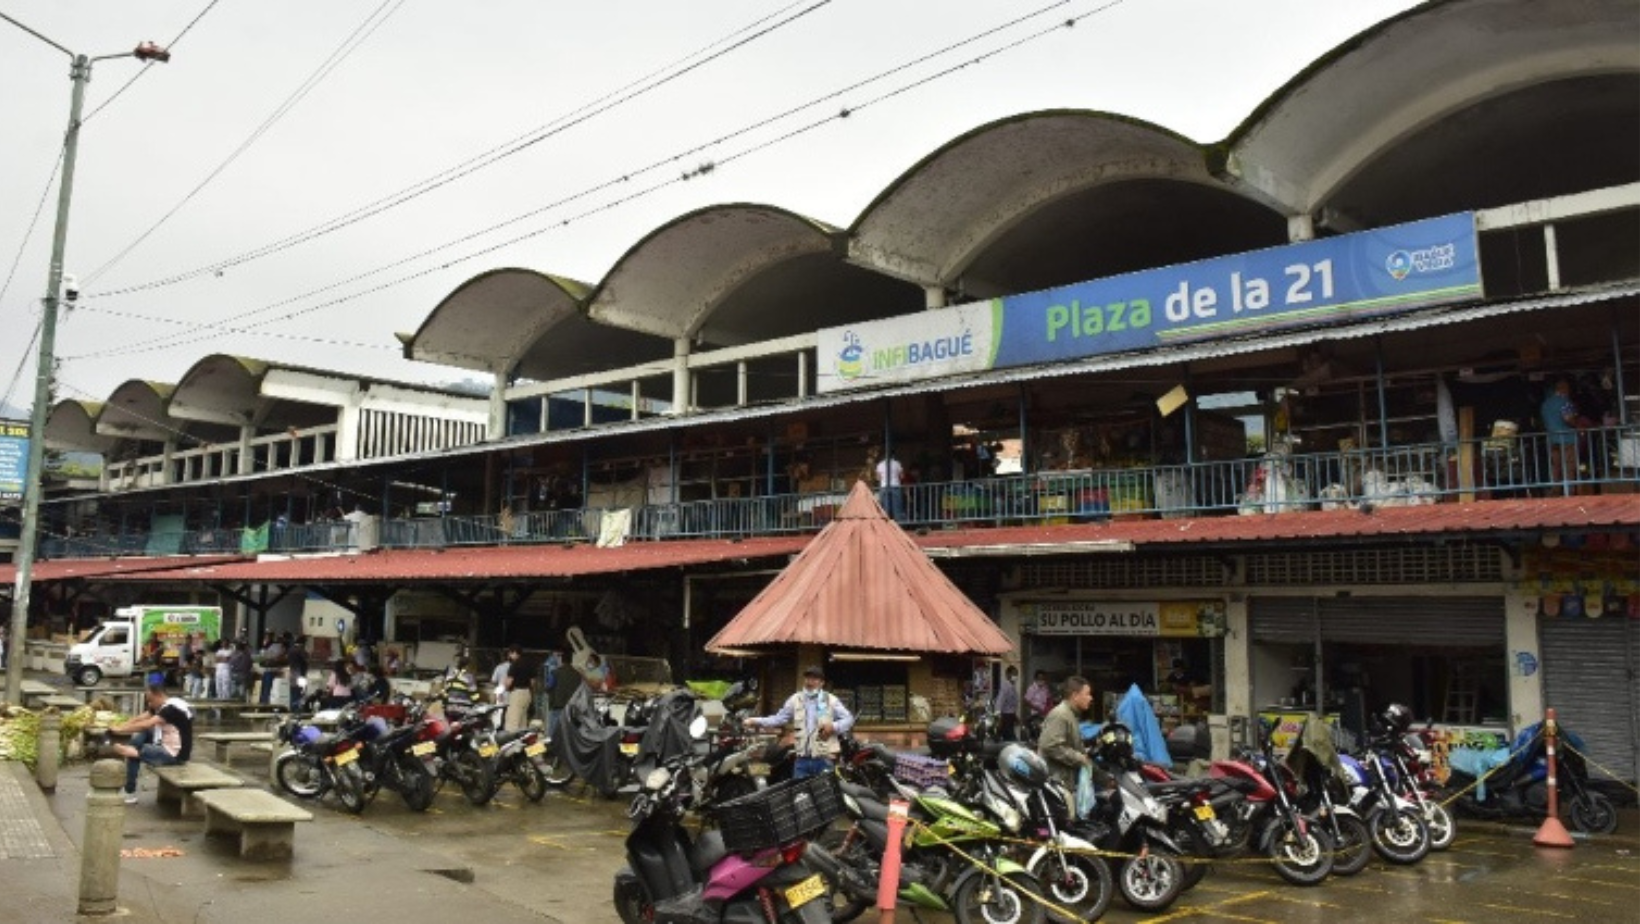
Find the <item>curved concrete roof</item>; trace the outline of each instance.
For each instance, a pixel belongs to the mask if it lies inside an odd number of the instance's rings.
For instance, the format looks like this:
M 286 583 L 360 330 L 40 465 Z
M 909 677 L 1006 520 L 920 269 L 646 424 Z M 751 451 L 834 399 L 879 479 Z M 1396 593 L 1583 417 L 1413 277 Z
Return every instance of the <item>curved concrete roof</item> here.
M 1343 229 L 1566 192 L 1543 184 L 1576 180 L 1613 184 L 1634 179 L 1640 139 L 1635 102 L 1640 84 L 1640 7 L 1631 0 L 1584 0 L 1574 3 L 1522 2 L 1518 0 L 1451 0 L 1426 4 L 1378 24 L 1324 56 L 1283 87 L 1226 140 L 1219 169 L 1227 179 L 1289 214 L 1331 212 Z M 1581 162 L 1579 171 L 1564 169 L 1568 157 Z
M 1070 247 L 1079 255 L 1072 279 L 1123 271 L 1142 258 L 1114 252 L 1129 248 L 1136 225 L 1167 228 L 1166 239 L 1176 242 L 1204 224 L 1217 226 L 1222 222 L 1201 212 L 1232 210 L 1240 221 L 1272 227 L 1273 218 L 1227 194 L 1207 169 L 1205 149 L 1188 138 L 1141 120 L 1085 110 L 1052 110 L 1019 115 L 981 126 L 947 143 L 910 168 L 867 207 L 851 228 L 850 261 L 920 284 L 959 288 L 969 297 L 986 297 L 1054 283 L 1019 279 L 1010 267 L 1019 251 L 1029 251 L 1039 263 L 1047 250 Z M 1172 261 L 1172 253 L 1158 261 L 1153 241 L 1145 241 L 1150 265 Z M 1182 247 L 1183 260 L 1200 256 L 1198 246 Z M 1263 244 L 1262 236 L 1223 247 Z
M 69 399 L 59 402 L 51 408 L 46 421 L 46 444 L 51 448 L 65 451 L 107 453 L 116 446 L 118 439 L 96 433 L 96 422 L 104 407 L 102 402 Z
M 133 379 L 121 384 L 112 392 L 96 419 L 96 432 L 107 437 L 159 442 L 177 439 L 184 435 L 184 423 L 171 418 L 167 411 L 167 405 L 176 385 Z
M 443 299 L 405 344 L 405 358 L 538 380 L 592 372 L 671 357 L 671 343 L 628 330 L 594 323 L 586 316 L 585 301 L 592 287 L 579 281 L 521 268 L 504 268 L 482 273 L 464 282 Z
M 589 299 L 589 316 L 600 322 L 672 339 L 688 338 L 725 346 L 813 330 L 817 320 L 786 299 L 806 290 L 780 282 L 780 274 L 791 273 L 792 282 L 813 281 L 830 273 L 849 275 L 842 263 L 842 232 L 829 225 L 774 206 L 741 203 L 711 206 L 681 216 L 647 234 L 621 257 Z M 734 300 L 737 292 L 752 283 L 778 290 L 781 297 Z

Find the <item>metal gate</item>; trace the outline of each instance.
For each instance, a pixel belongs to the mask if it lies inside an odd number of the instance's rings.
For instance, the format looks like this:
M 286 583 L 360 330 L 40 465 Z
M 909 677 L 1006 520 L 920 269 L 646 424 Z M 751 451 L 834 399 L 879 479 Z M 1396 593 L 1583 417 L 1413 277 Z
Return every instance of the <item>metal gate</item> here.
M 1640 709 L 1640 692 L 1637 688 L 1636 648 L 1640 648 L 1640 621 L 1617 618 L 1564 618 L 1541 616 L 1539 626 L 1544 704 L 1557 710 L 1557 720 L 1584 740 L 1588 755 L 1617 774 L 1633 779 L 1637 768 L 1636 716 Z M 1590 772 L 1598 778 L 1605 775 L 1592 766 Z
M 1505 646 L 1504 610 L 1502 597 L 1327 597 L 1253 597 L 1249 602 L 1249 617 L 1254 642 L 1313 643 L 1316 638 L 1316 620 L 1319 616 L 1322 642 L 1464 647 Z

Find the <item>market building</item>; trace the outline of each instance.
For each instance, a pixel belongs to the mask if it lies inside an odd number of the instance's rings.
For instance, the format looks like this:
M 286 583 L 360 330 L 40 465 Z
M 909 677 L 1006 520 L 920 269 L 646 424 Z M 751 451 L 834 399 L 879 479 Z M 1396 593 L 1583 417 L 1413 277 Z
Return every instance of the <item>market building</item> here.
M 210 357 L 176 387 L 133 383 L 100 408 L 69 402 L 54 408 L 47 438 L 106 453 L 105 484 L 49 503 L 38 598 L 57 614 L 165 591 L 237 601 L 258 621 L 281 619 L 311 593 L 350 609 L 374 633 L 396 593 L 431 590 L 477 643 L 543 642 L 583 624 L 597 647 L 670 657 L 680 675 L 716 668 L 699 651 L 834 514 L 857 479 L 879 481 L 881 504 L 1013 642 L 1022 673 L 1086 674 L 1103 694 L 1139 682 L 1172 720 L 1222 718 L 1233 734 L 1256 716 L 1319 707 L 1351 727 L 1384 701 L 1403 701 L 1465 742 L 1505 735 L 1555 705 L 1600 762 L 1635 778 L 1640 752 L 1640 104 L 1640 10 L 1617 0 L 1555 6 L 1512 0 L 1447 0 L 1384 21 L 1313 63 L 1220 142 L 1208 145 L 1133 118 L 1070 110 L 1027 113 L 977 128 L 925 156 L 845 227 L 761 204 L 727 204 L 684 215 L 641 238 L 595 285 L 525 268 L 494 269 L 457 286 L 403 342 L 406 356 L 491 377 L 488 397 L 419 394 L 371 407 L 392 386 L 349 382 L 348 376 Z

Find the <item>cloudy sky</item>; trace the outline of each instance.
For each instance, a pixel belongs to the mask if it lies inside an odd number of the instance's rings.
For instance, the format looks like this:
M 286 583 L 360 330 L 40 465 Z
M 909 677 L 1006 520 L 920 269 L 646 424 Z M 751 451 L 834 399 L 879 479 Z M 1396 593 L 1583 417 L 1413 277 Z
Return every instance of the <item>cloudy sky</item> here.
M 65 263 L 84 295 L 58 328 L 59 398 L 102 399 L 129 378 L 173 382 L 198 359 L 216 351 L 410 381 L 456 380 L 468 373 L 401 360 L 395 332 L 413 332 L 444 295 L 478 272 L 522 265 L 595 283 L 641 236 L 678 215 L 712 203 L 761 201 L 845 226 L 891 181 L 943 142 L 994 119 L 1039 109 L 1082 108 L 1133 115 L 1206 143 L 1223 138 L 1262 100 L 1328 49 L 1414 4 L 1405 0 L 1089 0 L 1082 2 L 979 0 L 613 0 L 609 2 L 374 0 L 0 0 L 0 11 L 78 54 L 117 55 L 145 40 L 174 45 L 173 61 L 146 67 L 129 58 L 97 62 L 87 96 Z M 0 20 L 0 367 L 12 406 L 29 405 L 36 362 L 29 347 L 46 284 L 62 140 L 71 98 L 66 55 Z

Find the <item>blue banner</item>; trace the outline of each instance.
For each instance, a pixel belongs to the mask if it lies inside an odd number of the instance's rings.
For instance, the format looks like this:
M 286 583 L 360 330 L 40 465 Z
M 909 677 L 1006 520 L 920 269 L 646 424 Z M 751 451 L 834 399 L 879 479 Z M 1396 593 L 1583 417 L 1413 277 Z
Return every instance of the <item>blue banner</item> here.
M 1480 298 L 1482 291 L 1473 214 L 1460 214 L 1151 270 L 994 300 L 1001 305 L 993 368 L 1030 365 L 1202 340 L 1260 335 L 1294 327 L 1331 325 L 1428 306 Z
M 28 472 L 29 430 L 28 425 L 9 422 L 0 422 L 0 503 L 13 503 L 22 501 Z

